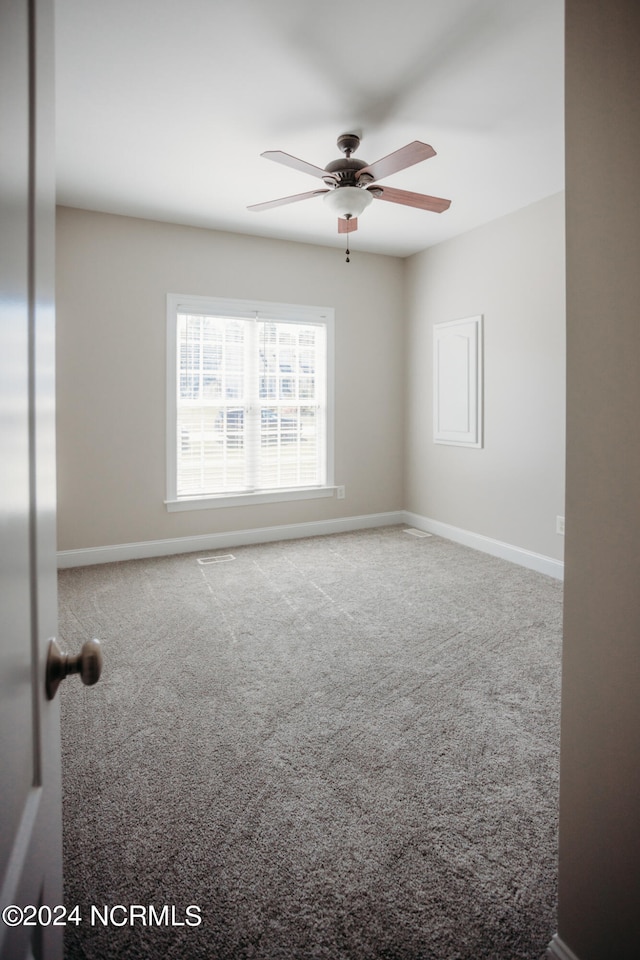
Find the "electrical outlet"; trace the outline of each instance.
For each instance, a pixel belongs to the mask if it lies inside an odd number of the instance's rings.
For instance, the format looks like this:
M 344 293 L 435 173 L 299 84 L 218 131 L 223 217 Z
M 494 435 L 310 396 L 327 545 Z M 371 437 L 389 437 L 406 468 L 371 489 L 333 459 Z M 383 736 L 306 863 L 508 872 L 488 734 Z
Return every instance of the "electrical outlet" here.
M 564 536 L 565 534 L 565 518 L 560 516 L 556 517 L 556 530 L 557 534 Z
M 337 492 L 337 499 L 344 499 L 346 494 L 345 490 L 345 486 L 337 486 L 336 490 Z

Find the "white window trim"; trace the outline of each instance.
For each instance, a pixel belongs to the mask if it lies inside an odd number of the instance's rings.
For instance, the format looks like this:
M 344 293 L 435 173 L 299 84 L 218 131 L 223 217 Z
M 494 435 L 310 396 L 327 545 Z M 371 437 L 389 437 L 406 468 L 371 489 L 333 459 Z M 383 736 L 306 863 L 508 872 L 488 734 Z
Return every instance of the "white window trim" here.
M 334 369 L 334 309 L 330 307 L 307 306 L 254 300 L 243 300 L 169 293 L 167 297 L 166 418 L 166 465 L 167 485 L 166 508 L 170 512 L 331 497 L 336 491 L 334 476 L 334 392 L 335 388 Z M 177 428 L 177 312 L 179 307 L 198 313 L 251 319 L 257 316 L 262 319 L 286 322 L 312 322 L 324 324 L 326 330 L 327 352 L 327 419 L 326 482 L 323 486 L 280 489 L 270 491 L 177 497 Z

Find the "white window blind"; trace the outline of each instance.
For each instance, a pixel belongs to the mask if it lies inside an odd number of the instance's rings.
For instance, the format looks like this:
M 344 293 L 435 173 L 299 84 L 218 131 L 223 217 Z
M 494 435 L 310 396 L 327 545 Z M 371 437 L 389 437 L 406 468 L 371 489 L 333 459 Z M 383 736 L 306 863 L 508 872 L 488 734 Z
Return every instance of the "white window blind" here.
M 175 498 L 232 496 L 272 491 L 324 487 L 328 482 L 328 334 L 326 316 L 296 318 L 294 308 L 256 310 L 253 316 L 234 315 L 232 311 L 215 310 L 216 302 L 176 302 L 173 322 L 175 326 L 175 376 L 173 414 L 175 418 Z

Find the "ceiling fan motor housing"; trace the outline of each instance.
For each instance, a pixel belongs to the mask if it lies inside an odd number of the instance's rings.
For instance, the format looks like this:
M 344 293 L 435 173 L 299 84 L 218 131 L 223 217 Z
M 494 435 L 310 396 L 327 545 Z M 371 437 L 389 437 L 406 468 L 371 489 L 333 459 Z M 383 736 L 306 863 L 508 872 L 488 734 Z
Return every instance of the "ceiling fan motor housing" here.
M 342 134 L 337 141 L 337 146 L 345 155 L 345 157 L 329 162 L 324 169 L 328 175 L 322 179 L 329 186 L 337 187 L 346 186 L 357 186 L 362 187 L 373 180 L 373 176 L 368 173 L 356 178 L 358 172 L 369 165 L 365 161 L 353 158 L 350 155 L 360 146 L 360 137 L 355 134 Z
M 348 185 L 355 186 L 360 185 L 360 179 L 356 180 L 356 176 L 357 172 L 366 167 L 367 163 L 365 161 L 353 158 L 342 158 L 333 161 L 327 164 L 324 169 L 329 176 L 323 178 L 324 182 L 330 185 L 335 185 L 337 180 L 337 186 Z

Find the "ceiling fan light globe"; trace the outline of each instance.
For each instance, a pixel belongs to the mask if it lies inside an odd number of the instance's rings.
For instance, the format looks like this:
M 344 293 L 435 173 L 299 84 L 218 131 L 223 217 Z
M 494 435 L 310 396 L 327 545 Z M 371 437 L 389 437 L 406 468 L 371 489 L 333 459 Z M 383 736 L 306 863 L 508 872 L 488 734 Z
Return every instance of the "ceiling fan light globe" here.
M 361 215 L 366 208 L 372 201 L 372 196 L 367 190 L 359 187 L 347 186 L 336 187 L 324 196 L 324 201 L 338 217 L 345 218 L 355 218 Z

